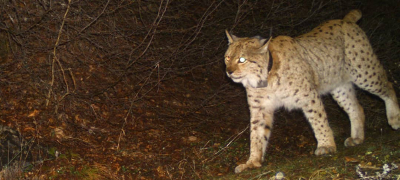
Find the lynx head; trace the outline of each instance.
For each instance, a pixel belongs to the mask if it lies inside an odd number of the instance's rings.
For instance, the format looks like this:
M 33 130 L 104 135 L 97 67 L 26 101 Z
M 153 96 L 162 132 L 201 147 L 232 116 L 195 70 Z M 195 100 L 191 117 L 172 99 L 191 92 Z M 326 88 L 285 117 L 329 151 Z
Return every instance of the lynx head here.
M 271 38 L 270 40 L 264 39 L 258 36 L 251 38 L 246 37 L 244 38 L 240 38 L 230 34 L 227 30 L 226 33 L 229 43 L 228 49 L 225 54 L 225 58 L 226 70 L 227 74 L 233 81 L 238 83 L 242 83 L 244 87 L 262 88 L 267 86 L 268 69 L 270 69 L 269 64 L 270 58 L 268 48 Z

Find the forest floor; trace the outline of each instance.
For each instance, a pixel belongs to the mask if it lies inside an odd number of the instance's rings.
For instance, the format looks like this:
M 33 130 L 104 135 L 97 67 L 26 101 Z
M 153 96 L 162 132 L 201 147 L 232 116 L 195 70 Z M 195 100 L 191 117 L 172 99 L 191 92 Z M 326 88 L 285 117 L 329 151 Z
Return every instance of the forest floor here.
M 376 172 L 383 172 L 383 165 L 400 164 L 400 133 L 393 130 L 386 124 L 384 103 L 375 96 L 360 92 L 360 103 L 366 108 L 367 126 L 365 142 L 360 146 L 345 148 L 343 143 L 350 133 L 348 117 L 328 95 L 323 99 L 325 104 L 338 148 L 337 154 L 316 157 L 313 153 L 316 147 L 316 142 L 311 129 L 301 112 L 296 110 L 289 112 L 283 109 L 275 113 L 275 121 L 271 140 L 263 167 L 238 174 L 233 173 L 235 166 L 246 161 L 249 154 L 248 112 L 244 92 L 235 86 L 231 90 L 238 93 L 237 98 L 222 100 L 212 106 L 213 111 L 219 112 L 208 118 L 204 109 L 192 109 L 204 94 L 216 93 L 209 88 L 203 88 L 184 93 L 165 84 L 157 93 L 149 96 L 147 108 L 138 108 L 134 114 L 136 118 L 132 121 L 124 123 L 105 122 L 100 119 L 94 122 L 81 117 L 79 110 L 73 118 L 65 115 L 64 119 L 73 119 L 77 124 L 69 124 L 66 120 L 60 125 L 49 116 L 45 124 L 35 124 L 37 118 L 47 118 L 39 110 L 30 107 L 30 111 L 22 110 L 21 104 L 34 104 L 34 102 L 12 103 L 15 99 L 11 95 L 6 104 L 14 104 L 15 114 L 2 110 L 2 119 L 12 119 L 23 134 L 37 134 L 37 137 L 24 137 L 30 140 L 24 148 L 28 147 L 35 162 L 25 165 L 21 178 L 58 179 L 217 179 L 270 179 L 282 172 L 287 179 L 355 179 L 360 178 L 356 171 L 356 166 L 361 165 L 362 171 L 374 176 Z M 173 81 L 180 81 L 190 87 L 198 86 L 199 80 L 189 81 L 185 78 L 178 78 Z M 399 178 L 400 169 L 396 168 L 386 177 Z M 124 118 L 125 114 L 112 114 L 116 118 Z M 21 162 L 29 160 L 23 158 L 13 166 L 21 166 Z M 98 116 L 108 116 L 104 111 Z M 201 84 L 207 84 L 209 80 L 205 79 Z M 175 92 L 164 95 L 163 92 Z

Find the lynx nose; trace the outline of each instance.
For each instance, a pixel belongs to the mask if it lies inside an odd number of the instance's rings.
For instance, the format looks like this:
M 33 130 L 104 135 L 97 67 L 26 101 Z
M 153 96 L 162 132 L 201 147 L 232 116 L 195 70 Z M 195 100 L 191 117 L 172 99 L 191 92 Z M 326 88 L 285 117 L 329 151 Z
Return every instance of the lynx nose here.
M 227 74 L 230 75 L 234 72 L 234 68 L 231 67 L 227 67 L 226 70 Z

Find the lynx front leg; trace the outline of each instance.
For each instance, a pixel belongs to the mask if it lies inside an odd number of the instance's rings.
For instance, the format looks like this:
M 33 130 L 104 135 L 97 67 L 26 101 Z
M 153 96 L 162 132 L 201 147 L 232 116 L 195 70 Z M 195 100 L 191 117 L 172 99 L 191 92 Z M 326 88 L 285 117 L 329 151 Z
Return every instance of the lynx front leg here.
M 256 168 L 261 167 L 261 164 L 264 160 L 267 144 L 270 137 L 272 127 L 273 115 L 273 111 L 268 113 L 265 109 L 261 108 L 251 108 L 250 111 L 251 111 L 250 134 L 250 156 L 247 162 L 236 167 L 235 169 L 235 173 L 239 173 L 248 168 Z
M 331 129 L 328 123 L 327 116 L 322 103 L 320 99 L 318 97 L 311 100 L 310 101 L 308 106 L 303 108 L 304 113 L 310 124 L 313 130 L 318 143 L 317 148 L 315 151 L 316 156 L 317 155 L 322 155 L 336 152 L 336 143 L 335 145 L 333 134 Z
M 346 147 L 350 146 L 354 146 L 360 144 L 364 141 L 364 126 L 365 118 L 363 109 L 358 102 L 357 98 L 356 97 L 355 90 L 352 83 L 347 83 L 333 90 L 331 93 L 333 97 L 348 115 L 350 119 L 351 125 L 351 137 L 347 138 L 344 143 Z

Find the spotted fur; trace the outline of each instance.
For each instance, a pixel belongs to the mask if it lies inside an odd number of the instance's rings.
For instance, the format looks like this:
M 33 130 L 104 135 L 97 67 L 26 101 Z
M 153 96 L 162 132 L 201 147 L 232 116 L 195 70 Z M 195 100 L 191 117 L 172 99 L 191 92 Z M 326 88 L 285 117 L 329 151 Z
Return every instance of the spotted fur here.
M 375 54 L 364 32 L 356 23 L 361 17 L 361 11 L 353 10 L 341 20 L 331 20 L 324 23 L 307 33 L 297 37 L 280 36 L 269 40 L 258 37 L 249 38 L 249 37 L 240 38 L 226 32 L 229 42 L 229 47 L 225 55 L 226 70 L 227 74 L 234 82 L 242 83 L 246 90 L 251 117 L 250 121 L 251 129 L 250 137 L 251 141 L 250 150 L 250 156 L 247 162 L 236 167 L 235 172 L 238 173 L 248 168 L 260 167 L 263 161 L 272 126 L 274 110 L 282 106 L 288 109 L 298 108 L 303 111 L 313 130 L 317 141 L 316 155 L 322 155 L 336 152 L 336 146 L 331 128 L 328 123 L 327 116 L 323 105 L 320 96 L 329 93 L 348 114 L 351 122 L 351 136 L 345 140 L 345 146 L 354 146 L 362 143 L 364 139 L 364 114 L 363 109 L 358 102 L 355 93 L 354 84 L 360 88 L 378 96 L 385 101 L 388 121 L 393 129 L 400 129 L 400 112 L 395 92 Z

